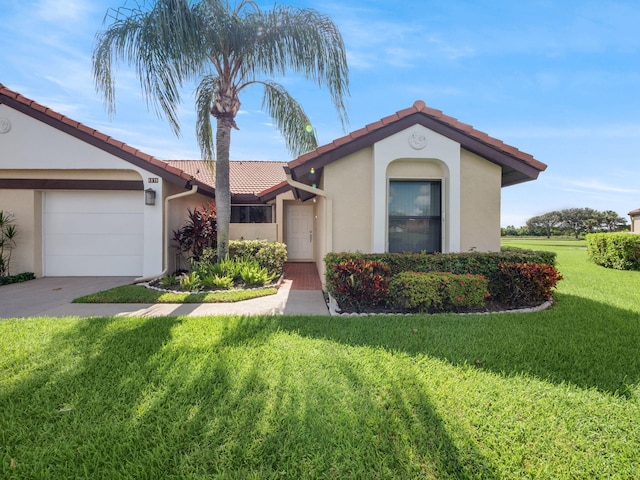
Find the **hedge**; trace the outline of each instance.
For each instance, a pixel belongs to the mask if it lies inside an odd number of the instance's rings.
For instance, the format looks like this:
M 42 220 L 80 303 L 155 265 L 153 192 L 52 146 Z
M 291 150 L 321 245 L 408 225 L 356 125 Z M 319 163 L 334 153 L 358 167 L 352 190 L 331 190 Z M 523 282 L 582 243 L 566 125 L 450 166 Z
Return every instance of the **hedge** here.
M 587 251 L 589 258 L 595 263 L 604 267 L 621 270 L 640 270 L 640 235 L 629 233 L 593 233 L 586 235 Z
M 483 276 L 489 280 L 489 290 L 491 294 L 501 288 L 499 284 L 501 280 L 498 264 L 502 262 L 543 264 L 555 267 L 556 253 L 548 251 L 537 251 L 514 248 L 505 248 L 500 252 L 473 252 L 440 254 L 398 253 L 365 254 L 360 252 L 352 253 L 330 253 L 325 256 L 326 274 L 327 285 L 329 282 L 331 273 L 337 264 L 345 260 L 358 258 L 385 263 L 390 267 L 392 276 L 405 271 L 421 272 L 446 272 L 461 275 L 470 274 Z

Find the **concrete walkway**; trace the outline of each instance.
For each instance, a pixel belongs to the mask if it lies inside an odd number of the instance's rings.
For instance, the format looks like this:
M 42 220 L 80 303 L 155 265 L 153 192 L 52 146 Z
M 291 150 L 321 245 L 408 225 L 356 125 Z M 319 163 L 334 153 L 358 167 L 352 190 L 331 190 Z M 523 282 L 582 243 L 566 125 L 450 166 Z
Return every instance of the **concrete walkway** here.
M 276 295 L 264 297 L 233 303 L 209 304 L 71 304 L 72 300 L 81 296 L 132 283 L 133 277 L 45 277 L 22 283 L 0 286 L 0 318 L 15 318 L 45 316 L 50 317 L 76 316 L 80 317 L 113 316 L 195 316 L 218 315 L 330 315 L 321 290 L 301 290 L 291 289 L 293 279 L 284 279 Z

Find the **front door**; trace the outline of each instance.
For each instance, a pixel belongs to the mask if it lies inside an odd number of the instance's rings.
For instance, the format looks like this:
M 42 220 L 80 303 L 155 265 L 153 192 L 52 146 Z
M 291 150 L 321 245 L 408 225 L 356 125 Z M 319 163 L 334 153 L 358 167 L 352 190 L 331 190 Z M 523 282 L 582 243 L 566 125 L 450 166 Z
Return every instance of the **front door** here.
M 313 261 L 313 239 L 314 233 L 313 229 L 314 219 L 313 214 L 315 208 L 311 205 L 287 205 L 286 228 L 286 239 L 288 259 L 294 261 Z

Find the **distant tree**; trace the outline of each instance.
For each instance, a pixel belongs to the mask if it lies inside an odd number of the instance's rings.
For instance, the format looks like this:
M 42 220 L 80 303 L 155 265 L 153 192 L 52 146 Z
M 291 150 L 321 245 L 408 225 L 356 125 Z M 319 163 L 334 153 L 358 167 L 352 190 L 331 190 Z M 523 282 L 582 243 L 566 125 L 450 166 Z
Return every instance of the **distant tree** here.
M 550 238 L 554 230 L 562 225 L 562 219 L 561 212 L 553 211 L 541 215 L 530 218 L 526 223 L 529 230 L 533 235 L 543 235 Z
M 610 232 L 612 232 L 627 228 L 627 220 L 619 215 L 614 211 L 608 210 L 601 213 L 601 224 L 603 228 Z
M 609 210 L 602 212 L 589 208 L 572 208 L 549 212 L 544 214 L 530 218 L 526 223 L 531 235 L 544 235 L 549 237 L 555 233 L 571 234 L 577 238 L 583 233 L 603 231 L 618 231 L 627 228 L 627 222 L 625 218 L 619 216 L 616 212 Z
M 577 239 L 582 232 L 588 231 L 589 227 L 597 224 L 601 213 L 590 208 L 571 208 L 560 211 L 561 227 L 564 231 L 569 232 L 576 237 Z
M 514 225 L 509 225 L 509 226 L 501 228 L 501 236 L 526 236 L 530 235 L 529 227 L 524 226 L 518 227 L 512 226 Z

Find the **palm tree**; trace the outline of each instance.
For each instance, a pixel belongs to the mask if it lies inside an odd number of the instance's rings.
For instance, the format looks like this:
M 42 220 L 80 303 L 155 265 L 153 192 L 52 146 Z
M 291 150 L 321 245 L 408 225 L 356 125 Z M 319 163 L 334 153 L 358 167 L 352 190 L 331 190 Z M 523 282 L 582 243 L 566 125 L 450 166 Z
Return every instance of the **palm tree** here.
M 196 83 L 197 137 L 203 159 L 216 161 L 216 201 L 218 228 L 218 259 L 224 259 L 228 253 L 230 212 L 229 157 L 232 128 L 238 128 L 235 119 L 240 107 L 240 92 L 255 84 L 264 88 L 263 106 L 283 135 L 290 152 L 295 156 L 314 149 L 317 145 L 314 129 L 300 104 L 279 84 L 272 80 L 290 71 L 327 88 L 344 129 L 347 121 L 345 99 L 348 95 L 348 69 L 343 39 L 332 19 L 313 10 L 277 5 L 270 11 L 262 11 L 252 0 L 242 0 L 233 7 L 223 0 L 156 0 L 149 5 L 143 1 L 134 7 L 123 6 L 116 10 L 110 10 L 104 20 L 112 21 L 107 29 L 97 34 L 93 57 L 93 74 L 97 89 L 103 94 L 109 113 L 115 113 L 113 64 L 120 60 L 134 67 L 147 101 L 160 117 L 166 116 L 176 136 L 181 132 L 176 109 L 181 102 L 180 89 L 190 82 Z M 216 119 L 215 140 L 212 132 L 211 117 Z

